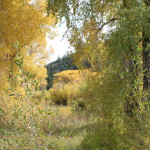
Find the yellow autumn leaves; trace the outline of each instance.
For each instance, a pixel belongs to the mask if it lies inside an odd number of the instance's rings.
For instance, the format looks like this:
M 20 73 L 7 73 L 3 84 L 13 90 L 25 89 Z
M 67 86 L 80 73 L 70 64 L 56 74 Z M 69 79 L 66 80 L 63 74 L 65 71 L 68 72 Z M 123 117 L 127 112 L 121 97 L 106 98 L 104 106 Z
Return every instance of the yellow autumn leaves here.
M 87 78 L 92 79 L 96 74 L 96 72 L 93 72 L 87 69 L 83 69 L 85 70 L 69 70 L 63 71 L 54 75 L 53 88 L 52 88 L 49 90 L 50 96 L 51 99 L 50 99 L 53 103 L 57 104 L 68 105 L 66 104 L 72 105 L 77 104 L 79 100 L 82 101 L 81 99 L 82 99 L 81 93 L 83 92 L 82 89 L 82 87 L 86 87 Z
M 45 5 L 46 7 L 46 2 L 45 0 L 32 2 L 28 0 L 21 1 L 19 0 L 0 0 L 0 89 L 7 88 L 7 79 L 9 78 L 10 64 L 12 64 L 16 70 L 13 71 L 17 73 L 17 68 L 14 64 L 13 62 L 17 51 L 17 46 L 20 50 L 20 54 L 24 57 L 24 66 L 27 71 L 30 71 L 34 73 L 38 79 L 40 79 L 44 80 L 46 76 L 46 70 L 43 66 L 43 62 L 42 58 L 44 57 L 46 60 L 47 54 L 45 50 L 46 46 L 46 33 L 51 32 L 52 32 L 51 26 L 54 26 L 55 22 L 55 18 L 50 15 L 49 17 L 46 16 L 46 12 Z

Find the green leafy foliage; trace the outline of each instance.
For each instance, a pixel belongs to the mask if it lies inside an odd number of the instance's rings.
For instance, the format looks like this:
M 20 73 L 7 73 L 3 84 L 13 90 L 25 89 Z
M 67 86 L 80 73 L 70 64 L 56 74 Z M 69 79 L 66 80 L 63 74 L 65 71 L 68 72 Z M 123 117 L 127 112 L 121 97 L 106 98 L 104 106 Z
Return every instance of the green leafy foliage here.
M 75 60 L 78 66 L 82 67 L 82 61 L 85 60 L 89 62 L 93 70 L 98 72 L 95 78 L 90 79 L 86 82 L 87 86 L 83 92 L 82 98 L 85 102 L 90 112 L 95 114 L 101 118 L 95 129 L 91 129 L 87 137 L 81 144 L 80 149 L 91 149 L 96 150 L 100 149 L 105 150 L 114 149 L 118 150 L 121 149 L 144 150 L 149 149 L 150 138 L 150 133 L 146 131 L 150 130 L 149 117 L 149 97 L 148 95 L 150 87 L 149 76 L 150 72 L 149 67 L 150 56 L 148 50 L 150 41 L 149 30 L 150 32 L 149 20 L 150 2 L 143 0 L 135 0 L 131 1 L 127 0 L 117 0 L 113 1 L 109 0 L 104 1 L 100 0 L 78 1 L 73 0 L 61 2 L 59 9 L 55 9 L 57 1 L 48 0 L 48 11 L 53 13 L 59 15 L 60 19 L 65 18 L 69 33 L 68 36 L 70 43 L 76 49 Z

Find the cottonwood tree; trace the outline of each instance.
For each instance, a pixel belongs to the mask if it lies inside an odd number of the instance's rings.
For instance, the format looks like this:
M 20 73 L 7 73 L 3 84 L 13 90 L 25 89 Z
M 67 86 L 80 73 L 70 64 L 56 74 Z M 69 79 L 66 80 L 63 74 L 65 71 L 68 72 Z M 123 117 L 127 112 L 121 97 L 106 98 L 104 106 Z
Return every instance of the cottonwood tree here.
M 24 1 L 16 0 L 0 0 L 0 67 L 0 120 L 1 139 L 0 144 L 2 149 L 22 149 L 26 148 L 31 149 L 39 149 L 46 148 L 47 144 L 42 144 L 38 142 L 38 138 L 42 139 L 43 135 L 39 124 L 44 116 L 49 116 L 51 111 L 48 111 L 49 114 L 45 114 L 45 110 L 43 106 L 39 104 L 36 91 L 38 90 L 39 84 L 43 84 L 45 80 L 46 76 L 46 70 L 44 66 L 41 61 L 47 54 L 45 53 L 46 41 L 46 34 L 48 33 L 52 35 L 55 34 L 50 30 L 55 24 L 55 18 L 51 16 L 47 17 L 45 9 L 45 0 L 38 1 L 22 0 Z M 41 103 L 44 103 L 44 97 L 43 100 Z M 8 131 L 11 127 L 11 132 Z
M 0 0 L 0 23 L 1 21 L 0 28 L 0 62 L 1 66 L 0 71 L 0 85 L 1 89 L 6 88 L 8 84 L 7 79 L 9 77 L 10 65 L 14 65 L 14 72 L 17 72 L 17 68 L 14 64 L 15 55 L 16 55 L 18 47 L 19 47 L 21 55 L 25 57 L 24 59 L 28 61 L 26 65 L 34 68 L 35 64 L 35 60 L 36 58 L 36 62 L 44 56 L 42 55 L 46 56 L 45 52 L 46 42 L 46 33 L 51 32 L 52 35 L 51 28 L 55 23 L 55 21 L 54 17 L 50 16 L 51 17 L 45 17 L 47 16 L 45 10 L 45 1 L 41 1 L 40 4 L 38 1 L 34 1 L 34 3 L 28 0 L 18 1 L 20 0 Z M 42 72 L 46 75 L 46 71 Z
M 150 11 L 149 6 L 150 2 L 147 0 L 101 0 L 87 0 L 89 1 L 81 0 L 76 1 L 74 0 L 67 0 L 63 1 L 59 0 L 48 0 L 47 8 L 48 12 L 58 16 L 62 20 L 65 18 L 68 29 L 68 37 L 71 44 L 76 49 L 76 61 L 79 65 L 84 60 L 86 60 L 92 64 L 92 68 L 95 68 L 97 72 L 103 72 L 103 76 L 88 83 L 87 94 L 85 94 L 85 100 L 88 100 L 88 104 L 91 105 L 90 109 L 97 112 L 103 119 L 101 126 L 100 132 L 95 133 L 97 138 L 97 143 L 94 142 L 93 134 L 88 138 L 91 140 L 86 139 L 84 144 L 88 145 L 92 149 L 97 148 L 104 149 L 121 149 L 121 147 L 125 149 L 145 149 L 149 148 L 148 144 L 149 142 L 148 133 L 146 131 L 149 127 L 147 120 L 148 120 L 149 109 L 149 96 L 148 94 L 150 82 L 149 78 L 150 70 L 149 72 L 150 63 L 149 44 L 150 34 L 149 17 Z

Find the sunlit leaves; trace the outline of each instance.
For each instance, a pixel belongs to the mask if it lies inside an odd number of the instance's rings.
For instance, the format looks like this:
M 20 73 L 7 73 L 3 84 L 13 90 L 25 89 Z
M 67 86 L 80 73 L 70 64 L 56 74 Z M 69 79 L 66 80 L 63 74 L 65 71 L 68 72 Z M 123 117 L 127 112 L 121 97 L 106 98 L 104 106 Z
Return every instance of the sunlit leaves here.
M 33 69 L 33 75 L 36 71 L 39 72 L 38 64 L 39 65 L 44 65 L 45 61 L 48 57 L 48 53 L 45 51 L 46 45 L 46 33 L 51 32 L 52 32 L 51 27 L 52 26 L 54 26 L 55 22 L 55 18 L 51 16 L 47 17 L 45 7 L 46 4 L 44 0 L 39 2 L 40 1 L 36 1 L 32 2 L 28 0 L 21 1 L 17 0 L 10 0 L 12 1 L 7 0 L 3 1 L 1 0 L 0 3 L 0 23 L 1 21 L 0 28 L 0 63 L 1 67 L 0 80 L 0 88 L 4 88 L 2 87 L 7 84 L 7 80 L 9 73 L 9 67 L 11 63 L 14 67 L 14 73 L 17 73 L 17 68 L 14 64 L 20 65 L 21 62 L 17 60 L 14 62 L 15 56 L 17 52 L 17 49 L 20 48 L 20 52 L 24 59 L 26 65 L 26 69 L 28 70 L 32 68 L 36 68 L 37 69 Z M 42 78 L 41 77 L 43 73 L 43 79 L 45 78 L 46 74 L 46 70 L 42 69 L 41 74 L 38 74 L 38 78 Z

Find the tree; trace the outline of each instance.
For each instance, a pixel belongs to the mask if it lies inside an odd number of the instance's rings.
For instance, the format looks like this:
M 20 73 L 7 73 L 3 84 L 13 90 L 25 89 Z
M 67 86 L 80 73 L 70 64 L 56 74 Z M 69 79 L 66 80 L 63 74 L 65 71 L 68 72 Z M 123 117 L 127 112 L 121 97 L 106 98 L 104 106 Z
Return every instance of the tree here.
M 34 1 L 34 3 L 32 3 L 28 0 L 21 1 L 17 0 L 10 0 L 12 1 L 6 0 L 0 0 L 0 23 L 1 21 L 0 28 L 0 63 L 2 67 L 1 66 L 0 75 L 0 85 L 1 89 L 6 88 L 8 84 L 7 80 L 9 76 L 10 66 L 12 64 L 14 65 L 14 59 L 17 52 L 18 46 L 21 51 L 21 55 L 25 57 L 26 61 L 28 61 L 29 62 L 25 64 L 29 66 L 32 64 L 35 65 L 35 59 L 38 60 L 42 55 L 46 55 L 44 53 L 44 49 L 46 46 L 46 42 L 45 37 L 47 32 L 51 32 L 52 33 L 50 29 L 55 23 L 55 18 L 51 16 L 46 18 L 45 5 L 44 1 L 41 1 L 39 4 L 38 1 Z M 14 66 L 15 71 L 13 72 L 17 72 L 17 67 Z M 44 74 L 46 75 L 46 70 Z M 35 49 L 36 46 L 36 51 Z
M 42 118 L 48 117 L 51 111 L 42 107 L 46 104 L 38 104 L 40 103 L 45 103 L 42 93 L 42 91 L 38 97 L 39 86 L 45 82 L 46 74 L 46 70 L 41 60 L 48 54 L 45 53 L 46 41 L 46 33 L 53 35 L 51 28 L 55 23 L 55 18 L 51 16 L 47 17 L 45 10 L 45 0 L 38 1 L 24 0 L 23 1 L 17 0 L 0 0 L 0 67 L 0 122 L 1 138 L 8 142 L 0 141 L 1 149 L 42 149 L 47 148 L 47 144 L 44 143 L 40 144 L 39 143 L 44 136 L 41 126 Z M 40 102 L 39 97 L 42 97 L 42 102 Z M 8 132 L 10 128 L 13 132 Z M 47 110 L 48 114 L 45 113 Z
M 51 28 L 55 23 L 55 18 L 51 16 L 47 17 L 45 10 L 45 1 L 41 1 L 38 4 L 38 1 L 34 1 L 34 3 L 28 0 L 21 1 L 17 0 L 10 0 L 12 1 L 4 0 L 0 0 L 0 59 L 0 94 L 1 92 L 0 99 L 0 107 L 5 113 L 11 105 L 13 110 L 18 95 L 24 97 L 26 89 L 24 85 L 27 81 L 27 76 L 29 79 L 29 86 L 33 83 L 36 88 L 33 89 L 33 92 L 39 88 L 40 84 L 46 84 L 46 79 L 47 73 L 45 68 L 41 61 L 41 56 L 45 56 L 46 38 L 46 33 L 53 35 Z M 12 91 L 16 91 L 18 94 L 14 95 Z M 21 100 L 17 103 L 21 105 Z M 21 71 L 23 66 L 23 72 Z M 8 115 L 13 115 L 12 113 Z M 22 64 L 22 67 L 19 65 Z M 11 95 L 15 96 L 9 96 Z
M 98 143 L 94 143 L 93 133 L 87 138 L 84 144 L 91 144 L 90 148 L 93 149 L 148 149 L 147 139 L 149 143 L 149 133 L 145 133 L 149 128 L 148 121 L 147 123 L 149 111 L 146 109 L 149 108 L 149 98 L 148 94 L 149 88 L 149 73 L 150 75 L 149 66 L 149 37 L 150 33 L 149 18 L 149 1 L 141 0 L 135 0 L 131 1 L 127 0 L 117 0 L 113 1 L 109 0 L 101 0 L 77 1 L 73 0 L 67 1 L 55 1 L 48 0 L 48 12 L 59 15 L 60 19 L 64 18 L 66 19 L 69 35 L 69 40 L 72 46 L 74 46 L 76 51 L 76 61 L 79 66 L 83 60 L 88 60 L 92 66 L 92 68 L 98 72 L 102 72 L 103 76 L 98 75 L 92 81 L 88 83 L 87 91 L 85 95 L 85 99 L 89 105 L 92 111 L 99 115 L 101 114 L 102 121 L 100 130 L 99 125 L 95 133 Z M 131 130 L 133 130 L 133 134 L 131 134 Z M 84 147 L 85 150 L 88 147 Z

